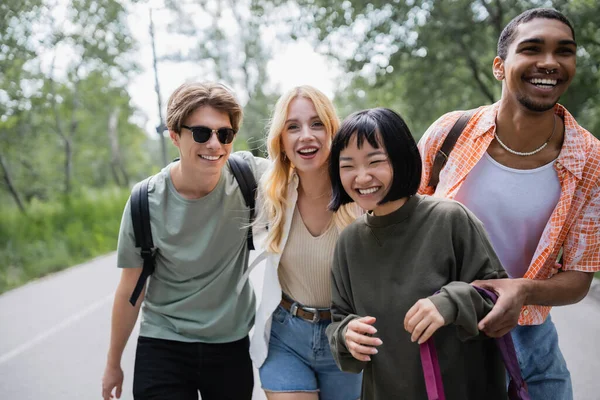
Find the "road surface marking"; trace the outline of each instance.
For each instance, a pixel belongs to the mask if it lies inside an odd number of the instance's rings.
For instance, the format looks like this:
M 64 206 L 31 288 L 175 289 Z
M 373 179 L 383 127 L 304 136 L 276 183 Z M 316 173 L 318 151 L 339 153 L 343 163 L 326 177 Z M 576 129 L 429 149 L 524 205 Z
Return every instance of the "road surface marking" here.
M 0 365 L 21 354 L 53 335 L 63 330 L 69 326 L 95 311 L 111 301 L 114 297 L 114 292 L 109 295 L 93 303 L 88 307 L 66 319 L 62 322 L 49 329 L 25 343 L 6 353 L 0 356 Z

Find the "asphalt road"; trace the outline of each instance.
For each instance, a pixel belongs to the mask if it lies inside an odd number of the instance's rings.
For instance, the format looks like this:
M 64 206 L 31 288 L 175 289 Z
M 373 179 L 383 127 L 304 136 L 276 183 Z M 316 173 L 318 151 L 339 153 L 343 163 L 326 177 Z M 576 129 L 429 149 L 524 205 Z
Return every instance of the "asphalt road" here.
M 34 282 L 0 296 L 0 398 L 15 400 L 84 400 L 101 398 L 101 380 L 109 338 L 110 316 L 114 291 L 119 278 L 119 272 L 115 266 L 115 255 L 111 254 Z M 600 379 L 595 375 L 600 369 L 600 284 L 595 282 L 589 295 L 577 305 L 553 309 L 552 316 L 559 330 L 560 344 L 572 374 L 576 400 L 597 400 L 600 396 Z M 123 368 L 125 372 L 125 384 L 122 399 L 130 400 L 136 330 L 127 346 L 123 358 Z M 262 281 L 260 268 L 250 276 L 253 283 L 257 289 Z M 256 376 L 254 400 L 265 400 Z

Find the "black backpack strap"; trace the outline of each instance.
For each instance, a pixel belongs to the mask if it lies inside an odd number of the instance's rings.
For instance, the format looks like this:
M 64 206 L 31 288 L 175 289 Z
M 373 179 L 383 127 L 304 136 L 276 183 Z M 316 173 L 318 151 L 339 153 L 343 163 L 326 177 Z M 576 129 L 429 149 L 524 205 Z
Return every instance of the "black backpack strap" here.
M 148 200 L 148 189 L 149 177 L 135 186 L 132 192 L 130 202 L 130 207 L 133 227 L 136 245 L 136 248 L 141 248 L 141 254 L 143 261 L 143 268 L 130 299 L 130 302 L 134 307 L 147 279 L 155 271 L 155 255 L 150 222 L 150 216 Z
M 467 124 L 477 110 L 478 109 L 473 109 L 464 112 L 455 123 L 446 137 L 441 147 L 436 154 L 431 170 L 431 174 L 428 185 L 435 189 L 439 182 L 439 176 L 447 161 L 452 150 Z
M 235 154 L 231 154 L 228 160 L 229 165 L 234 176 L 239 186 L 247 206 L 250 210 L 250 214 L 249 221 L 251 225 L 254 221 L 255 215 L 255 200 L 257 185 L 254 175 L 248 163 L 240 156 Z M 254 250 L 252 226 L 250 226 L 247 235 L 247 245 L 249 250 Z

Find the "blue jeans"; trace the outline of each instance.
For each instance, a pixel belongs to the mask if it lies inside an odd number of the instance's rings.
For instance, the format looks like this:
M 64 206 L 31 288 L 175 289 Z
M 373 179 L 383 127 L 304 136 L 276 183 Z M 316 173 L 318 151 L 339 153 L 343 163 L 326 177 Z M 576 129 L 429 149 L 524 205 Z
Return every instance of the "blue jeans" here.
M 265 391 L 274 392 L 319 392 L 319 400 L 355 400 L 360 397 L 362 378 L 362 374 L 354 374 L 341 372 L 336 365 L 331 353 L 325 331 L 331 321 L 321 321 L 313 323 L 292 315 L 282 307 L 278 306 L 273 315 L 268 355 L 266 360 L 259 370 L 262 387 Z
M 559 348 L 557 331 L 549 315 L 542 325 L 518 326 L 512 330 L 512 337 L 514 342 L 518 360 L 532 400 L 573 400 L 573 395 L 571 377 L 564 358 Z

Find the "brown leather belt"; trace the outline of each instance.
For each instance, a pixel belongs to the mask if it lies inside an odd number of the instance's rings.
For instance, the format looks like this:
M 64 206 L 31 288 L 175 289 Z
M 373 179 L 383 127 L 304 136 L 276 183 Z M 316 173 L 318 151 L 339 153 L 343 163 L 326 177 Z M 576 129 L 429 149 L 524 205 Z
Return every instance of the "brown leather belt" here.
M 283 297 L 280 303 L 282 307 L 290 312 L 292 316 L 296 316 L 313 323 L 323 320 L 327 321 L 331 320 L 331 314 L 329 309 L 321 309 L 303 306 L 297 303 L 295 303 Z

